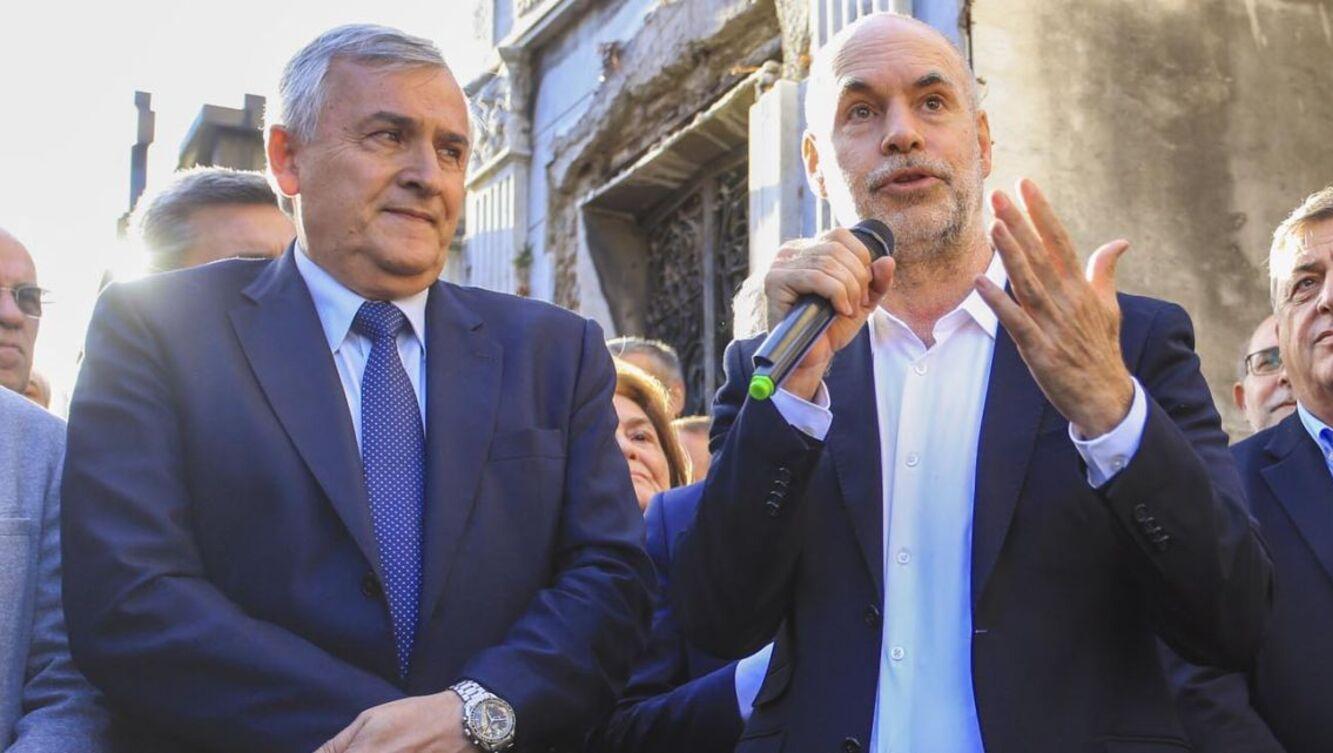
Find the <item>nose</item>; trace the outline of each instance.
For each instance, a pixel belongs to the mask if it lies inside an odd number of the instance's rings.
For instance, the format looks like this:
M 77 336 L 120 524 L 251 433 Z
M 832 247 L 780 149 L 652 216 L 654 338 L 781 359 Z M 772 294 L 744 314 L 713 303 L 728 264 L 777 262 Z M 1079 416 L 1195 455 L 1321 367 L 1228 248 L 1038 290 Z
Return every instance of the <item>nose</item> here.
M 422 196 L 429 197 L 439 195 L 443 191 L 444 170 L 440 163 L 440 158 L 433 143 L 425 139 L 419 139 L 414 149 L 409 150 L 408 162 L 398 175 L 400 185 Z
M 885 133 L 880 146 L 881 150 L 885 155 L 896 154 L 907 154 L 924 146 L 924 141 L 915 118 L 908 106 L 892 106 L 885 117 Z
M 628 462 L 629 461 L 637 459 L 637 453 L 633 444 L 623 432 L 617 432 L 616 438 L 622 453 Z

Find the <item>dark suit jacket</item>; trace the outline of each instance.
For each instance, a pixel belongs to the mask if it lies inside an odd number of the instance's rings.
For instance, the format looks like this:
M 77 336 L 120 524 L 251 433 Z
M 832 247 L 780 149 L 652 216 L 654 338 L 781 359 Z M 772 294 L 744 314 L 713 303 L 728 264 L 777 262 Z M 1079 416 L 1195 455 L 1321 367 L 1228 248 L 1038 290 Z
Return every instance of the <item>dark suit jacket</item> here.
M 229 261 L 113 287 L 102 295 L 92 321 L 82 373 L 72 402 L 65 481 L 64 535 L 66 601 L 73 656 L 115 706 L 155 732 L 173 736 L 174 749 L 262 752 L 312 751 L 369 707 L 402 697 L 442 691 L 459 678 L 472 678 L 511 702 L 517 710 L 519 743 L 525 750 L 581 741 L 581 734 L 612 707 L 644 638 L 650 610 L 651 566 L 641 546 L 642 522 L 615 438 L 614 373 L 597 325 L 545 304 L 437 282 L 430 290 L 426 313 L 427 469 L 422 606 L 410 677 L 400 682 L 359 455 L 346 400 L 315 309 L 289 251 L 275 262 Z
M 1272 557 L 1276 583 L 1272 619 L 1253 670 L 1245 675 L 1228 675 L 1215 669 L 1176 664 L 1174 676 L 1180 685 L 1182 716 L 1200 751 L 1223 753 L 1284 750 L 1288 753 L 1327 753 L 1333 749 L 1333 482 L 1319 447 L 1294 413 L 1282 422 L 1237 444 L 1233 449 L 1253 513 L 1259 521 Z
M 1121 295 L 1123 357 L 1151 398 L 1138 454 L 1106 487 L 1091 489 L 1064 420 L 1044 397 L 1006 332 L 998 330 L 980 433 L 972 535 L 973 683 L 987 753 L 1077 753 L 1097 751 L 1179 751 L 1186 746 L 1155 646 L 1158 632 L 1183 654 L 1236 667 L 1247 666 L 1257 648 L 1268 609 L 1271 566 L 1243 505 L 1240 484 L 1195 354 L 1190 320 L 1178 306 Z M 771 402 L 745 400 L 756 339 L 732 344 L 713 416 L 715 457 L 696 522 L 678 544 L 672 579 L 674 605 L 686 637 L 722 656 L 741 656 L 766 643 L 781 625 L 770 668 L 737 751 L 860 751 L 869 741 L 878 682 L 883 597 L 880 456 L 869 338 L 864 330 L 835 360 L 826 379 L 834 417 L 826 445 L 809 439 L 785 421 Z
M 650 644 L 637 662 L 625 695 L 607 722 L 594 734 L 587 749 L 609 753 L 728 753 L 734 749 L 742 728 L 735 690 L 736 662 L 720 659 L 691 645 L 681 633 L 668 599 L 670 563 L 678 535 L 692 523 L 701 497 L 702 483 L 669 490 L 653 498 L 646 511 L 647 549 L 659 576 Z

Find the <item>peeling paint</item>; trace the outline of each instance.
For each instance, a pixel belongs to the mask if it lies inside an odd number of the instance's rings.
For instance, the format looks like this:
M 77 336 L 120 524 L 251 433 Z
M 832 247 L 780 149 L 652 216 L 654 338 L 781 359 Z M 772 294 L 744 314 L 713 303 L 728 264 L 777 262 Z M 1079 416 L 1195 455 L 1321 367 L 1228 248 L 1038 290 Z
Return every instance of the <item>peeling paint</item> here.
M 1245 0 L 1246 9 L 1250 24 L 1251 34 L 1258 47 L 1263 48 L 1267 46 L 1267 40 L 1260 27 L 1257 8 L 1258 0 Z
M 1329 46 L 1333 47 L 1333 25 L 1330 24 L 1330 20 L 1326 6 L 1322 3 L 1317 6 L 1325 39 Z

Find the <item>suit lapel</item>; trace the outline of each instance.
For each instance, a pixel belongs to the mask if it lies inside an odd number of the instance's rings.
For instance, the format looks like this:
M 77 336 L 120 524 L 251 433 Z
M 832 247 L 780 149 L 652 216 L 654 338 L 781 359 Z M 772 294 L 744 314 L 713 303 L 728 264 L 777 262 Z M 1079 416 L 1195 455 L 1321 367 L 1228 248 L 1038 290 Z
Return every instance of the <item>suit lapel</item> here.
M 881 457 L 875 384 L 868 327 L 863 327 L 851 344 L 837 355 L 826 382 L 830 397 L 833 420 L 828 442 L 844 506 L 851 520 L 855 535 L 878 593 L 883 595 L 883 493 L 881 477 Z
M 1295 527 L 1329 575 L 1333 578 L 1333 477 L 1329 473 L 1319 448 L 1305 429 L 1298 415 L 1293 414 L 1277 428 L 1265 449 L 1274 462 L 1260 470 L 1263 478 L 1294 523 Z
M 311 298 L 292 257 L 295 250 L 291 247 L 243 292 L 250 301 L 229 311 L 230 319 L 246 357 L 272 409 L 377 576 L 383 579 L 365 491 L 360 456 L 342 385 Z
M 972 604 L 974 611 L 996 563 L 1010 524 L 1034 446 L 1044 406 L 1044 397 L 1005 329 L 1000 325 L 996 331 L 996 341 L 980 433 L 977 462 L 972 540 Z
M 486 332 L 482 319 L 460 302 L 455 288 L 437 281 L 429 294 L 426 315 L 427 398 L 426 403 L 427 474 L 423 548 L 423 584 L 420 629 L 425 631 L 447 581 L 463 533 L 477 498 L 477 489 L 495 426 L 500 394 L 502 348 Z

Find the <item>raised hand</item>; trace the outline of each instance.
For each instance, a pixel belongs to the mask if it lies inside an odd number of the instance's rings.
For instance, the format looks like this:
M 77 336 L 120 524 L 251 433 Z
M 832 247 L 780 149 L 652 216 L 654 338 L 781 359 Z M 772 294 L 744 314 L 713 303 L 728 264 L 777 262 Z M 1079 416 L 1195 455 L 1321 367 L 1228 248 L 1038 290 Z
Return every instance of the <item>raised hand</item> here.
M 838 228 L 825 233 L 816 239 L 800 239 L 784 244 L 777 254 L 764 280 L 767 303 L 767 323 L 770 330 L 778 324 L 799 297 L 813 293 L 830 301 L 837 316 L 821 338 L 812 346 L 805 359 L 789 375 L 781 387 L 802 398 L 812 400 L 835 352 L 850 342 L 891 286 L 894 261 L 888 257 L 873 261 L 870 252 L 849 230 Z
M 992 205 L 996 219 L 991 228 L 991 238 L 1005 265 L 1014 298 L 983 275 L 975 279 L 976 288 L 1012 337 L 1024 361 L 1047 398 L 1083 438 L 1096 438 L 1115 428 L 1129 412 L 1135 394 L 1131 376 L 1123 361 L 1119 339 L 1121 315 L 1116 296 L 1114 275 L 1117 262 L 1130 245 L 1123 239 L 1100 246 L 1089 258 L 1086 273 L 1081 270 L 1074 245 L 1041 191 L 1032 181 L 1023 178 L 1017 186 L 1024 205 L 1021 209 L 1002 191 L 992 193 Z

